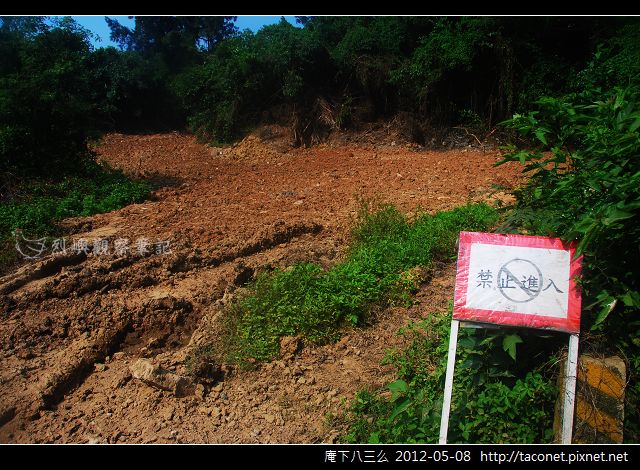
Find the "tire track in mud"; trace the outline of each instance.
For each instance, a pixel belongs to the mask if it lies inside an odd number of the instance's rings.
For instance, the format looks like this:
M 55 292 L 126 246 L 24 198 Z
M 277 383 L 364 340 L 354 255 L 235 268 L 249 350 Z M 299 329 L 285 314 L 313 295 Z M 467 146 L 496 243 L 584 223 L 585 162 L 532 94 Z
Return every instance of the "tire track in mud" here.
M 342 400 L 348 400 L 359 385 L 378 386 L 387 378 L 380 364 L 385 349 L 399 341 L 394 332 L 408 318 L 420 318 L 424 310 L 393 311 L 377 326 L 352 333 L 337 345 L 307 348 L 251 372 L 232 374 L 221 383 L 189 397 L 180 399 L 131 380 L 130 363 L 142 356 L 178 373 L 184 373 L 184 358 L 190 347 L 206 344 L 216 335 L 219 307 L 235 295 L 237 288 L 262 269 L 288 266 L 300 261 L 314 261 L 328 268 L 343 251 L 357 206 L 354 196 L 379 197 L 404 211 L 445 209 L 492 196 L 492 182 L 511 189 L 519 180 L 518 165 L 493 168 L 497 155 L 473 151 L 422 152 L 399 147 L 353 145 L 277 151 L 255 137 L 223 151 L 198 144 L 192 136 L 166 134 L 141 136 L 109 135 L 98 151 L 103 158 L 132 175 L 175 180 L 175 184 L 157 189 L 152 200 L 111 213 L 66 221 L 77 236 L 170 238 L 178 241 L 171 255 L 47 259 L 0 279 L 0 442 L 315 442 L 331 438 L 333 431 L 322 429 L 324 412 L 337 413 Z M 450 272 L 446 277 L 431 311 L 446 307 Z M 495 198 L 509 199 L 505 190 Z
M 158 284 L 162 278 L 166 278 L 175 273 L 187 273 L 199 270 L 216 268 L 231 263 L 237 272 L 231 278 L 231 282 L 239 285 L 247 283 L 254 270 L 239 269 L 241 259 L 270 250 L 304 235 L 317 235 L 323 227 L 316 223 L 287 224 L 279 222 L 259 232 L 247 242 L 238 246 L 224 247 L 217 252 L 202 256 L 180 253 L 167 260 L 140 257 L 120 258 L 104 263 L 86 256 L 59 257 L 48 259 L 26 268 L 20 275 L 4 280 L 4 304 L 13 303 L 15 313 L 23 306 L 48 299 L 73 300 L 92 294 L 103 295 L 112 290 L 121 289 L 134 299 L 134 306 L 123 306 L 116 310 L 115 325 L 101 327 L 89 340 L 79 339 L 54 353 L 48 361 L 56 366 L 41 372 L 30 398 L 19 395 L 18 405 L 5 394 L 0 407 L 0 427 L 18 416 L 37 420 L 41 410 L 52 409 L 63 399 L 65 394 L 82 383 L 94 368 L 94 364 L 103 362 L 106 357 L 124 348 L 131 352 L 142 341 L 153 335 L 154 349 L 162 350 L 162 346 L 175 349 L 187 344 L 201 317 L 200 309 L 188 300 L 167 295 L 153 300 L 134 292 Z M 64 277 L 62 282 L 55 282 L 63 267 L 76 265 L 84 262 L 88 264 L 68 278 Z M 48 277 L 53 277 L 49 283 L 34 291 L 20 292 L 30 282 Z M 21 338 L 18 333 L 18 342 L 29 337 L 26 324 Z M 208 299 L 212 301 L 224 294 L 224 288 Z M 16 332 L 15 328 L 11 335 L 15 344 Z
M 164 266 L 170 273 L 187 272 L 204 267 L 212 267 L 260 252 L 290 241 L 294 238 L 304 234 L 317 234 L 324 228 L 319 223 L 303 223 L 288 224 L 282 221 L 278 221 L 255 235 L 247 242 L 238 246 L 224 247 L 217 252 L 205 256 L 181 253 L 173 256 L 167 261 L 163 263 L 154 258 L 146 259 L 141 256 L 122 257 L 88 269 L 84 269 L 60 283 L 53 283 L 42 288 L 33 296 L 22 296 L 28 302 L 52 297 L 65 298 L 73 293 L 77 296 L 105 288 L 114 289 L 122 287 L 125 283 L 126 279 L 117 279 L 115 275 L 118 271 L 131 266 L 140 261 L 144 263 L 143 269 L 147 271 Z M 8 295 L 33 281 L 56 275 L 65 267 L 81 264 L 87 260 L 87 253 L 82 252 L 61 256 L 52 256 L 32 266 L 25 266 L 19 273 L 0 278 L 0 295 Z M 152 279 L 137 280 L 131 287 L 147 287 L 158 282 Z M 87 252 L 92 251 L 93 246 L 88 243 Z M 140 266 L 136 265 L 134 269 L 139 270 Z
M 68 255 L 57 256 L 53 256 L 41 262 L 37 263 L 35 267 L 29 266 L 24 267 L 15 273 L 0 278 L 0 295 L 7 295 L 32 281 L 42 279 L 57 274 L 65 267 L 79 264 L 85 261 L 87 257 L 86 253 L 81 252 Z

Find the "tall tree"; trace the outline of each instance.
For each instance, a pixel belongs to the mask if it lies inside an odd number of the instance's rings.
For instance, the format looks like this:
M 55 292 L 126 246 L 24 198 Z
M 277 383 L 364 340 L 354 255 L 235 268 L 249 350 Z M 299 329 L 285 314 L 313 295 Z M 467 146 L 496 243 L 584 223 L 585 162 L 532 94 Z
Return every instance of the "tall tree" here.
M 136 16 L 134 29 L 123 26 L 116 20 L 104 17 L 111 31 L 111 39 L 120 45 L 122 49 L 149 53 L 166 51 L 167 49 L 178 47 L 195 50 L 199 49 L 210 50 L 220 41 L 226 37 L 233 35 L 237 30 L 234 24 L 237 17 L 226 16 L 188 16 L 184 17 L 166 16 L 155 17 L 147 16 Z

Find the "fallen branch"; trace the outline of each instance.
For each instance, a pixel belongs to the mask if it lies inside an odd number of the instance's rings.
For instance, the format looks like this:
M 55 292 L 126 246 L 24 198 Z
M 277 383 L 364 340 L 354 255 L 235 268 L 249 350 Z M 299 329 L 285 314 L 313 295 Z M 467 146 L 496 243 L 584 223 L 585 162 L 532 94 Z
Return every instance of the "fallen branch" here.
M 463 127 L 454 126 L 453 128 L 458 129 L 464 130 L 467 135 L 470 135 L 476 140 L 483 150 L 484 150 L 484 144 L 480 141 L 476 135 L 468 131 L 469 130 Z

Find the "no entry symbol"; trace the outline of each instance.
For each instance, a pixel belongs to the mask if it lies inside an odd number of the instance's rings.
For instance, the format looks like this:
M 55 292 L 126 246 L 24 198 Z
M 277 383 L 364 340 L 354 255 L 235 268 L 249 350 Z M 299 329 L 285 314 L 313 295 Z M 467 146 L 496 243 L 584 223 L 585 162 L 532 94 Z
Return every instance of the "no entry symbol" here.
M 576 281 L 580 268 L 580 258 L 574 260 L 575 250 L 573 244 L 565 244 L 562 240 L 554 238 L 508 234 L 495 234 L 471 232 L 461 232 L 454 309 L 454 318 L 459 320 L 556 330 L 570 332 L 578 332 L 580 321 L 580 299 Z
M 498 288 L 500 293 L 506 298 L 511 301 L 519 303 L 529 302 L 535 299 L 539 295 L 543 281 L 541 270 L 535 264 L 528 260 L 516 258 L 511 260 L 503 265 L 500 269 L 498 275 Z

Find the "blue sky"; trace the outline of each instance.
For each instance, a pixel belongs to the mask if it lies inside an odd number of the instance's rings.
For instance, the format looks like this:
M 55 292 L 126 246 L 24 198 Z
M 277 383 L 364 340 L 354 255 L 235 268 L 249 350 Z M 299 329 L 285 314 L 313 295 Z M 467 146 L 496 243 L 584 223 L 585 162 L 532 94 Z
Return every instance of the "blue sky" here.
M 72 16 L 76 21 L 83 26 L 99 36 L 102 41 L 94 42 L 95 47 L 101 47 L 116 46 L 109 40 L 110 31 L 104 19 L 104 16 Z M 248 28 L 255 32 L 265 25 L 276 23 L 280 21 L 281 16 L 239 16 L 235 24 L 241 30 Z M 126 16 L 109 16 L 116 19 L 122 24 L 129 27 L 134 27 L 134 20 L 130 19 Z M 291 24 L 296 25 L 295 16 L 285 16 L 285 19 Z

